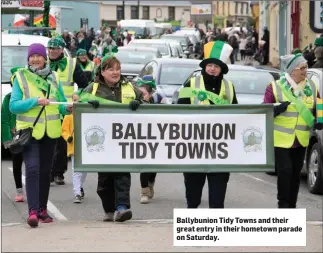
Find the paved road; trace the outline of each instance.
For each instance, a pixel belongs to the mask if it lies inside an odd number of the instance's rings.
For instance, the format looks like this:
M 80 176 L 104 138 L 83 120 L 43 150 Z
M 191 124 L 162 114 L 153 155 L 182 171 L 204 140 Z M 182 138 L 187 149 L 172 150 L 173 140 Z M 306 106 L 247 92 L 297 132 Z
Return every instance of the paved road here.
M 172 219 L 173 213 L 173 208 L 185 208 L 185 201 L 183 177 L 182 174 L 157 174 L 155 197 L 149 205 L 143 205 L 139 203 L 140 184 L 139 179 L 139 174 L 132 174 L 131 202 L 132 206 L 134 220 L 150 220 L 161 219 L 165 220 Z M 55 185 L 51 187 L 49 209 L 58 220 L 78 221 L 102 220 L 103 212 L 100 200 L 96 194 L 97 174 L 88 174 L 85 186 L 85 201 L 81 204 L 76 204 L 72 203 L 73 197 L 71 174 L 70 168 L 66 175 L 66 185 L 62 186 Z M 231 174 L 230 178 L 225 206 L 228 208 L 276 208 L 276 177 L 261 173 L 243 174 Z M 16 203 L 12 201 L 15 194 L 15 190 L 10 161 L 3 161 L 2 164 L 2 224 L 18 223 L 25 222 L 27 215 L 27 203 Z M 307 209 L 307 221 L 322 221 L 322 196 L 310 194 L 307 189 L 305 179 L 301 184 L 298 207 Z M 207 195 L 207 184 L 204 189 L 201 207 L 208 207 Z

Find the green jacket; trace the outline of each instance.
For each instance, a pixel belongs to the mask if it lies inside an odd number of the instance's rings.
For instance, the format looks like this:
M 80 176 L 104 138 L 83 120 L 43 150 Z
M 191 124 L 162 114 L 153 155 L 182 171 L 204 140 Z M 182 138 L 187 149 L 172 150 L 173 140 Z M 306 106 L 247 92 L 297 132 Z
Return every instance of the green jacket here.
M 12 139 L 11 129 L 14 129 L 16 126 L 16 115 L 11 113 L 9 109 L 9 105 L 11 94 L 12 93 L 10 93 L 5 96 L 5 97 L 2 104 L 1 115 L 1 142 L 4 143 L 11 141 Z

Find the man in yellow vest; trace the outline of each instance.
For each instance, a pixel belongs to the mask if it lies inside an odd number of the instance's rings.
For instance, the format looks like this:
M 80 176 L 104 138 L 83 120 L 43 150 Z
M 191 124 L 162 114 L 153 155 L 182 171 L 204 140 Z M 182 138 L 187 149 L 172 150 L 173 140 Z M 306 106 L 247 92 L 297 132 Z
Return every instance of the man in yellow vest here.
M 322 129 L 322 123 L 315 124 L 315 116 L 316 100 L 319 96 L 318 92 L 318 88 L 314 82 L 306 78 L 308 65 L 306 60 L 301 53 L 293 55 L 288 55 L 281 57 L 281 64 L 282 68 L 285 72 L 278 81 L 270 83 L 267 87 L 264 98 L 264 103 L 274 104 L 278 103 L 279 105 L 274 106 L 274 136 L 275 158 L 275 165 L 278 175 L 277 186 L 278 192 L 277 196 L 278 202 L 278 208 L 296 208 L 297 199 L 300 185 L 300 175 L 304 162 L 306 148 L 309 144 L 310 131 L 313 126 L 317 129 Z
M 67 98 L 68 102 L 72 102 L 72 96 L 74 92 L 74 83 L 76 83 L 79 89 L 83 89 L 88 85 L 88 81 L 80 66 L 76 61 L 76 59 L 64 57 L 64 48 L 66 45 L 64 40 L 60 37 L 56 37 L 51 39 L 48 43 L 48 53 L 50 64 L 51 70 L 57 72 L 61 81 L 65 97 Z M 52 183 L 54 180 L 56 184 L 61 185 L 65 184 L 64 179 L 64 174 L 67 169 L 67 146 L 65 141 L 62 136 L 57 142 L 52 170 Z
M 228 67 L 226 63 L 228 60 L 233 49 L 231 46 L 222 41 L 215 41 L 204 44 L 204 60 L 199 64 L 202 69 L 201 74 L 199 74 L 195 77 L 192 78 L 183 86 L 195 89 L 200 89 L 212 93 L 212 99 L 202 98 L 195 96 L 179 96 L 177 104 L 238 104 L 233 84 L 229 81 L 224 79 L 223 75 L 228 73 Z M 227 186 L 230 174 L 228 173 L 184 173 L 184 179 L 186 191 L 187 207 L 190 208 L 197 208 L 201 202 L 202 192 L 206 178 L 208 179 L 209 195 L 209 208 L 224 208 L 224 204 Z
M 89 72 L 91 73 L 91 77 L 89 81 L 93 81 L 95 77 L 95 75 L 96 65 L 88 58 L 86 50 L 82 49 L 80 49 L 76 52 L 77 60 L 77 61 L 80 65 L 81 69 L 85 72 Z

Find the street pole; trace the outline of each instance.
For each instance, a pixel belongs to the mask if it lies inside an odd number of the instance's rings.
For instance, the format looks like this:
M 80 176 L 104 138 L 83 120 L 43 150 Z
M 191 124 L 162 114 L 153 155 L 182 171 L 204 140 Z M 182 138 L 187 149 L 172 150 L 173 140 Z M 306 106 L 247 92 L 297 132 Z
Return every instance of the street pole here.
M 138 0 L 138 19 L 140 19 L 140 1 Z
M 123 19 L 127 19 L 125 17 L 125 1 L 122 1 L 123 9 Z

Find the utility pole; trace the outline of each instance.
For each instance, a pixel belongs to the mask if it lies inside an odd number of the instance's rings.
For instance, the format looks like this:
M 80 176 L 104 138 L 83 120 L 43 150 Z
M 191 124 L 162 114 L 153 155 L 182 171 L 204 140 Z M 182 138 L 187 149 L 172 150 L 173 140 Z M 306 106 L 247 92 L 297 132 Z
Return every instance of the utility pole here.
M 123 11 L 123 19 L 127 19 L 125 17 L 125 1 L 122 1 Z
M 140 19 L 140 1 L 138 0 L 138 19 Z

